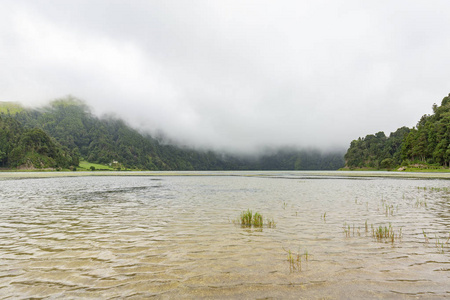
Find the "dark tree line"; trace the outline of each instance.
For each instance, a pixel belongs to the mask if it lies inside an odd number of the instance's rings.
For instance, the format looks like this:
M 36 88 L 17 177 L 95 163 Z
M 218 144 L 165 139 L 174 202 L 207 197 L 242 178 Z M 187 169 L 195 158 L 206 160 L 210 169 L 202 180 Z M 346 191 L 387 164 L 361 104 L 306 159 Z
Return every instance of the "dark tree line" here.
M 350 168 L 373 168 L 382 169 L 405 165 L 420 163 L 448 167 L 450 166 L 450 95 L 443 98 L 440 106 L 433 104 L 433 114 L 429 115 L 423 115 L 415 127 L 411 129 L 404 127 L 400 128 L 387 138 L 383 132 L 379 132 L 374 135 L 368 135 L 364 138 L 353 140 L 345 156 L 346 166 Z
M 391 168 L 397 165 L 400 165 L 402 161 L 402 150 L 404 138 L 409 134 L 410 129 L 406 127 L 401 127 L 387 137 L 383 131 L 374 134 L 370 134 L 363 138 L 359 138 L 351 142 L 350 147 L 345 155 L 346 166 L 350 168 L 371 168 L 380 169 Z

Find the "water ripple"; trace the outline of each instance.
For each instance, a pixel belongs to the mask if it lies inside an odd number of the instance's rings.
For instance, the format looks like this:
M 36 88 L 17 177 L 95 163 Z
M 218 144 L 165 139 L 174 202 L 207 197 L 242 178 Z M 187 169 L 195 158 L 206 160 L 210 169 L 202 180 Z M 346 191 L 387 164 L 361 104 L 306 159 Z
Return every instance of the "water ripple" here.
M 288 173 L 259 172 L 250 176 L 174 176 L 151 178 L 145 176 L 121 177 L 91 177 L 0 180 L 0 294 L 20 298 L 143 298 L 147 297 L 188 298 L 254 298 L 262 297 L 285 298 L 318 298 L 333 295 L 342 299 L 350 289 L 354 296 L 371 298 L 404 296 L 445 297 L 450 293 L 450 246 L 444 242 L 450 237 L 450 213 L 447 194 L 440 191 L 448 183 L 440 180 L 361 178 L 336 178 Z M 277 228 L 249 229 L 234 225 L 232 221 L 249 208 L 275 220 Z M 394 242 L 374 239 L 371 228 L 390 225 L 396 230 L 403 229 Z M 302 256 L 301 271 L 292 271 L 288 262 L 286 248 Z

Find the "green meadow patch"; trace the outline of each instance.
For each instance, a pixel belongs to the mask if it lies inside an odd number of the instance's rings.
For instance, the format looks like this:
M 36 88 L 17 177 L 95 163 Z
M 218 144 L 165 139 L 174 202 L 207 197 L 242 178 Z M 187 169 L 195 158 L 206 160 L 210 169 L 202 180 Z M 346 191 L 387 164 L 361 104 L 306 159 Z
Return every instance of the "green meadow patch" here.
M 113 171 L 115 169 L 111 167 L 111 166 L 99 164 L 93 163 L 91 163 L 87 161 L 80 161 L 79 166 L 79 170 L 109 170 Z
M 0 113 L 3 113 L 8 114 L 8 112 L 12 115 L 13 115 L 24 110 L 24 109 L 19 103 L 11 102 L 6 102 L 0 101 Z

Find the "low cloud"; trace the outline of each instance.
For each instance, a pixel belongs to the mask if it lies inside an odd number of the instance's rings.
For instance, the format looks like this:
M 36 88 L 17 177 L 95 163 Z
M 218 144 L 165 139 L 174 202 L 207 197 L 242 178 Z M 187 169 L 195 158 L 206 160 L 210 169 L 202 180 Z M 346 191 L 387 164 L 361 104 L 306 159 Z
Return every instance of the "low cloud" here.
M 394 1 L 363 2 L 359 1 L 131 1 L 6 1 L 0 3 L 0 101 L 20 101 L 28 105 L 40 105 L 49 100 L 70 94 L 87 102 L 98 114 L 115 113 L 133 125 L 154 134 L 162 131 L 169 139 L 191 146 L 249 153 L 267 147 L 289 146 L 329 148 L 346 148 L 352 139 L 382 130 L 388 133 L 402 126 L 414 126 L 422 114 L 431 113 L 431 105 L 448 95 L 450 38 L 444 29 L 450 26 L 450 1 Z

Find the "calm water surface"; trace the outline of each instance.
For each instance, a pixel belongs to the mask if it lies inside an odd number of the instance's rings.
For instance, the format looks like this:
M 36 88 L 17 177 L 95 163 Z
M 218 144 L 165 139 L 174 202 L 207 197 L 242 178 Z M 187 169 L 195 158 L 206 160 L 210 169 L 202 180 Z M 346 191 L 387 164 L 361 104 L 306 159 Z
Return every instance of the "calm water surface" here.
M 450 189 L 450 180 L 441 180 L 324 176 L 301 172 L 256 172 L 252 173 L 197 173 L 201 176 L 112 176 L 45 178 L 1 178 L 0 183 L 0 294 L 1 298 L 149 298 L 294 298 L 437 298 L 450 297 Z M 266 218 L 274 219 L 277 227 L 258 229 L 242 228 L 232 222 L 246 209 L 260 212 Z M 372 229 L 391 224 L 396 236 L 394 240 L 378 240 L 372 236 Z M 287 258 L 289 249 L 295 255 L 302 254 L 301 264 L 292 269 Z

